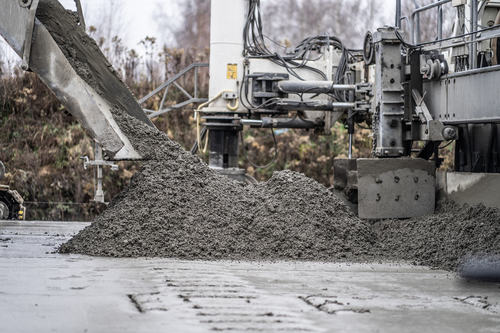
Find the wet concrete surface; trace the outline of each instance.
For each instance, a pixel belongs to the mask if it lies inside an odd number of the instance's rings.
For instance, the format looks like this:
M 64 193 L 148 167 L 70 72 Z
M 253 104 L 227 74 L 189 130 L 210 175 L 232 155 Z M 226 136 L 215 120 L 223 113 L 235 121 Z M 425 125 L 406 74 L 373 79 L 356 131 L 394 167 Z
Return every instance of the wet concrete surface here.
M 389 263 L 360 264 L 301 262 L 273 262 L 185 261 L 169 259 L 121 259 L 55 254 L 55 248 L 88 224 L 59 222 L 0 222 L 0 320 L 2 332 L 186 332 L 228 331 L 291 332 L 500 332 L 500 284 L 470 283 L 459 279 L 452 273 L 403 264 Z

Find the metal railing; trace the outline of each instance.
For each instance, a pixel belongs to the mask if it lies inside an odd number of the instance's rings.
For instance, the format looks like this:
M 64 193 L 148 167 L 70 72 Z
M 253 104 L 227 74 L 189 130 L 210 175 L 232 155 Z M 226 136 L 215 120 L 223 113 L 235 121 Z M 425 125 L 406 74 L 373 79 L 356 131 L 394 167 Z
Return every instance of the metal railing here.
M 442 39 L 443 35 L 443 10 L 442 6 L 446 4 L 451 2 L 453 0 L 442 0 L 417 8 L 411 13 L 410 20 L 411 33 L 412 39 L 412 43 L 416 45 L 420 43 L 420 24 L 419 15 L 423 12 L 437 7 L 438 13 L 438 20 L 437 29 L 438 33 L 437 34 L 438 40 Z M 477 5 L 476 8 L 477 11 Z
M 443 5 L 450 3 L 453 0 L 440 0 L 424 6 L 417 8 L 411 13 L 410 20 L 410 24 L 412 43 L 420 46 L 432 44 L 441 44 L 449 46 L 470 45 L 468 59 L 469 69 L 476 69 L 478 66 L 477 62 L 478 56 L 478 42 L 485 40 L 487 35 L 489 39 L 500 37 L 500 25 L 479 29 L 478 19 L 479 9 L 479 0 L 469 0 L 468 4 L 470 11 L 470 15 L 468 32 L 463 31 L 463 35 L 454 36 L 447 38 L 443 38 Z M 437 37 L 435 41 L 421 43 L 420 39 L 420 24 L 419 15 L 423 12 L 437 7 L 438 12 L 437 19 Z M 396 20 L 401 20 L 400 6 L 397 5 Z M 397 0 L 398 3 L 402 0 Z
M 198 85 L 199 69 L 209 67 L 209 63 L 194 63 L 185 68 L 162 84 L 147 95 L 139 100 L 140 105 L 144 103 L 159 93 L 163 91 L 163 95 L 158 110 L 143 109 L 150 119 L 156 118 L 164 114 L 174 110 L 180 109 L 190 104 L 199 103 L 203 103 L 207 101 L 207 98 L 199 98 L 199 92 Z M 188 99 L 173 105 L 164 108 L 170 87 L 174 86 Z M 177 81 L 193 70 L 194 72 L 194 85 L 192 94 L 182 87 Z

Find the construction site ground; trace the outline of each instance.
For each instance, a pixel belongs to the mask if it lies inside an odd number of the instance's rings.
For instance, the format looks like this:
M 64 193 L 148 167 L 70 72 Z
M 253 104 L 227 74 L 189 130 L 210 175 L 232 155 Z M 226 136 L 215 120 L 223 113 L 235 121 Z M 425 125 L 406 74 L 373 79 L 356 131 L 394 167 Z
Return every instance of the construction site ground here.
M 474 283 L 461 280 L 452 273 L 399 263 L 369 263 L 365 264 L 302 262 L 240 262 L 218 261 L 185 261 L 170 259 L 122 259 L 56 254 L 55 248 L 88 224 L 71 222 L 0 222 L 0 320 L 2 332 L 204 332 L 208 331 L 361 332 L 498 332 L 500 327 L 500 284 Z

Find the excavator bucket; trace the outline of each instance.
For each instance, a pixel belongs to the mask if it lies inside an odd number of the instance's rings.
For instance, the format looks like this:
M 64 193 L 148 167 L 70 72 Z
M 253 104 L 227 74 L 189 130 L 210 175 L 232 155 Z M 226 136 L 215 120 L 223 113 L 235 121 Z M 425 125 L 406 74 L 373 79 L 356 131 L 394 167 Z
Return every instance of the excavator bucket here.
M 135 160 L 143 158 L 134 148 L 128 136 L 120 127 L 120 120 L 124 117 L 117 114 L 116 108 L 149 125 L 154 126 L 147 117 L 127 87 L 117 76 L 95 43 L 85 34 L 84 29 L 80 27 L 72 14 L 67 12 L 57 0 L 0 0 L 0 33 L 8 43 L 23 60 L 23 68 L 35 72 L 40 78 L 55 94 L 60 101 L 102 147 L 108 157 L 113 160 Z

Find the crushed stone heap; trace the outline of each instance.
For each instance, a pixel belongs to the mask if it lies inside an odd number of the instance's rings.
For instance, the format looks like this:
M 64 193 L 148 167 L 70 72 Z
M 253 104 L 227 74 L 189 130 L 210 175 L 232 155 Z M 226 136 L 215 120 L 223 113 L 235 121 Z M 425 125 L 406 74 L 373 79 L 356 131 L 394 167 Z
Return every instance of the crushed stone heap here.
M 470 255 L 479 255 L 500 253 L 500 213 L 497 209 L 489 208 L 480 205 L 472 207 L 459 205 L 452 202 L 441 202 L 435 215 L 405 220 L 386 220 L 375 223 L 372 228 L 377 235 L 378 251 L 381 256 L 400 260 L 406 260 L 418 264 L 447 269 L 456 269 L 459 264 Z
M 68 252 L 109 256 L 160 256 L 191 259 L 293 259 L 326 260 L 360 257 L 365 255 L 374 241 L 374 235 L 369 226 L 358 218 L 334 195 L 323 186 L 301 174 L 289 171 L 276 173 L 268 182 L 255 185 L 243 185 L 213 171 L 197 157 L 187 152 L 165 135 L 129 117 L 134 132 L 129 134 L 134 137 L 137 149 L 149 158 L 132 180 L 128 188 L 116 197 L 105 212 L 97 218 L 95 222 L 61 247 L 61 252 Z

